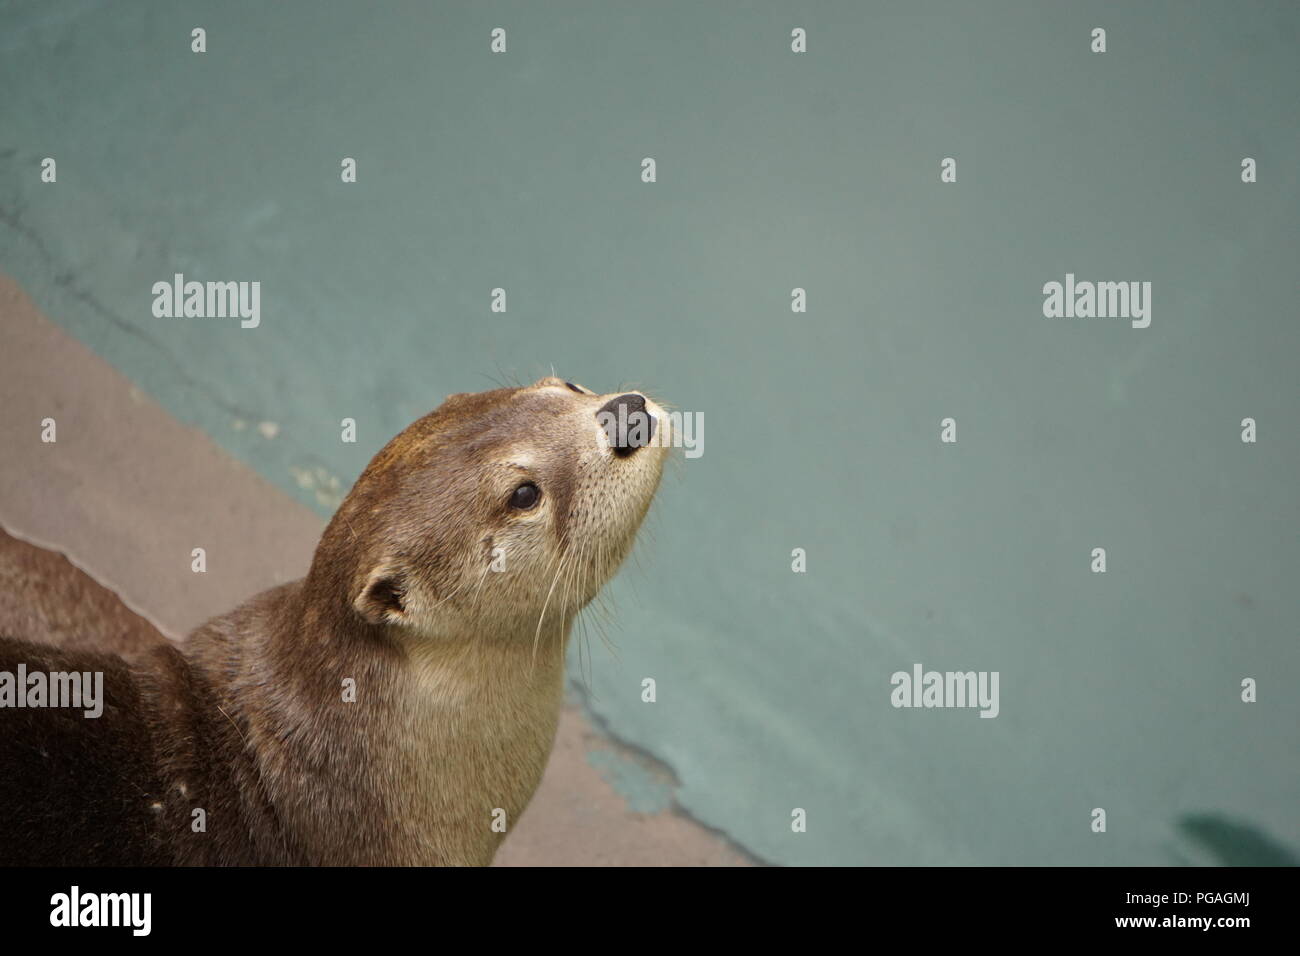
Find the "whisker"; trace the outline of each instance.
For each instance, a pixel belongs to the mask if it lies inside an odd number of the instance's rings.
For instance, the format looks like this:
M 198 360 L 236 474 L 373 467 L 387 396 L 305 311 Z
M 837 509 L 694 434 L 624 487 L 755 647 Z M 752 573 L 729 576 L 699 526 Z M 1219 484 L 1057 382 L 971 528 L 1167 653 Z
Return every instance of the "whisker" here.
M 565 566 L 567 555 L 558 554 L 559 565 L 540 613 L 535 633 L 532 655 L 532 663 L 529 668 L 535 667 L 537 647 L 546 611 L 548 607 L 561 573 Z

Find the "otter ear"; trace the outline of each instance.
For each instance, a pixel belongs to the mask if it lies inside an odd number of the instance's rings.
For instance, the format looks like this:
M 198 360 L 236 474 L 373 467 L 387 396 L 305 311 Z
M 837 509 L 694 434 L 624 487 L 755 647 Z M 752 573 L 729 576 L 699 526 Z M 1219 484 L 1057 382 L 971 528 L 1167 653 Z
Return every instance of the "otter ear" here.
M 354 607 L 369 623 L 377 625 L 403 622 L 406 618 L 405 593 L 405 576 L 401 570 L 387 564 L 382 564 L 373 569 L 367 577 L 365 584 L 353 602 Z

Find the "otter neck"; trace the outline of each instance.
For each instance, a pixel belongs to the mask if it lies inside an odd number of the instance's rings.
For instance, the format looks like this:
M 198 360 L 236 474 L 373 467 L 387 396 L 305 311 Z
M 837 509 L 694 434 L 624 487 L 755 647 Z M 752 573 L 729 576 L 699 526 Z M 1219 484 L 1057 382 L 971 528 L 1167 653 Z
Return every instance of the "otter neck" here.
M 399 865 L 486 864 L 518 820 L 542 776 L 553 742 L 563 698 L 565 653 L 571 622 L 551 612 L 538 635 L 535 618 L 476 629 L 471 622 L 449 622 L 435 637 L 397 626 L 372 626 L 334 598 L 342 587 L 309 577 L 279 604 L 269 642 L 260 649 L 291 694 L 258 704 L 274 711 L 265 725 L 273 736 L 292 730 L 288 739 L 311 739 L 311 749 L 335 754 L 323 772 L 340 777 L 335 793 L 347 793 L 350 808 L 337 815 L 339 833 L 310 835 L 322 825 L 310 805 L 278 810 L 291 830 L 307 832 L 303 843 L 347 841 L 357 862 Z M 305 754 L 275 753 L 291 771 L 302 773 Z M 353 678 L 354 700 L 345 701 L 341 689 L 348 677 Z M 303 700 L 320 700 L 317 706 L 302 708 Z
M 395 731 L 379 759 L 407 780 L 392 808 L 404 834 L 398 852 L 402 863 L 476 865 L 489 863 L 501 842 L 515 826 L 541 779 L 554 739 L 563 698 L 564 646 L 539 646 L 534 657 L 530 632 L 463 634 L 455 640 L 430 640 L 417 635 L 399 634 L 396 639 L 406 652 L 392 711 Z M 436 830 L 437 840 L 425 841 Z

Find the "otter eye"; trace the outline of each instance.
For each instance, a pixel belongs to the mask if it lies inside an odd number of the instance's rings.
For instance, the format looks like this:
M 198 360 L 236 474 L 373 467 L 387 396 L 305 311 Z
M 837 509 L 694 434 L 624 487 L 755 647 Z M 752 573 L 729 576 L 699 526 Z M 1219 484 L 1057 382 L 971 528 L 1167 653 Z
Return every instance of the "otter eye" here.
M 563 383 L 572 391 L 579 394 L 586 394 L 582 388 L 570 382 Z
M 541 496 L 541 491 L 533 482 L 527 482 L 517 487 L 512 494 L 509 502 L 511 507 L 518 510 L 529 510 L 536 506 Z

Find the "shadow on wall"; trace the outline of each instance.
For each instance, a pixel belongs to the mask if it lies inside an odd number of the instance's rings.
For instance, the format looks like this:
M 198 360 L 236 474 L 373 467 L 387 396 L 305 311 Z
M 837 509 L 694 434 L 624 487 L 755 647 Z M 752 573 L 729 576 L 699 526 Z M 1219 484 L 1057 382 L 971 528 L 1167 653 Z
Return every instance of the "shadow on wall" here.
M 1211 859 L 1189 859 L 1179 852 L 1180 862 L 1190 865 L 1205 863 L 1227 866 L 1300 866 L 1300 857 L 1252 825 L 1232 821 L 1219 815 L 1185 815 L 1177 824 L 1179 834 L 1195 844 L 1198 857 L 1205 855 Z

